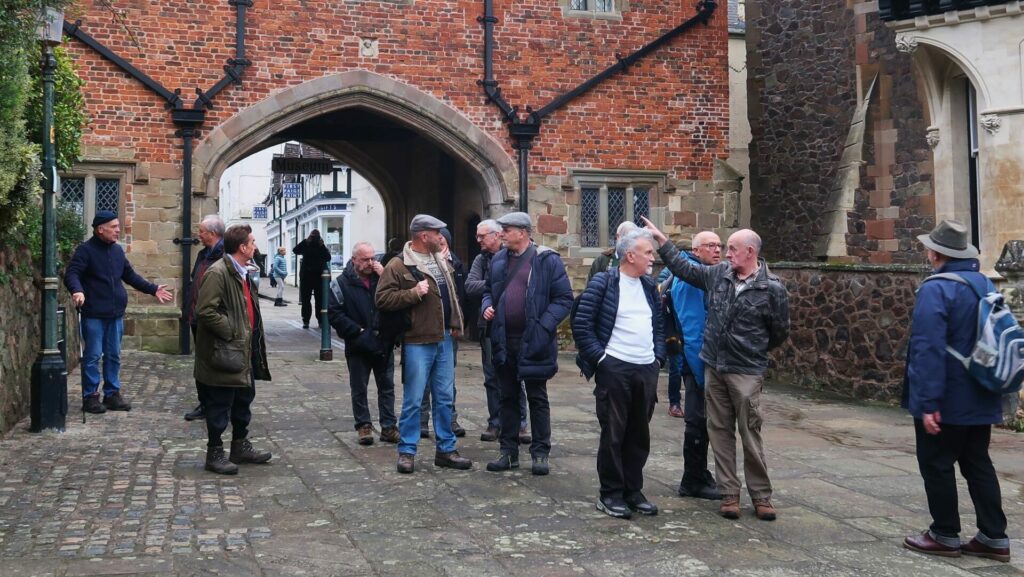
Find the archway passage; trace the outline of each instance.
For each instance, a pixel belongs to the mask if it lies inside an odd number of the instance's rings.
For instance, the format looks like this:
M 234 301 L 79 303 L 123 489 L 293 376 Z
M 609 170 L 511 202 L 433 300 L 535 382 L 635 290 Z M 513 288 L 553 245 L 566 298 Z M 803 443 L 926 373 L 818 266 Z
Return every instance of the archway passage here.
M 410 217 L 419 212 L 431 213 L 450 224 L 454 239 L 468 238 L 467 224 L 471 215 L 491 215 L 495 208 L 512 203 L 508 193 L 516 188 L 515 164 L 498 142 L 453 108 L 414 87 L 365 71 L 354 71 L 317 79 L 285 90 L 242 111 L 212 130 L 196 148 L 193 172 L 198 191 L 216 195 L 218 180 L 226 167 L 252 152 L 280 142 L 297 141 L 312 145 L 355 169 L 378 190 L 386 206 L 388 237 L 404 238 Z M 469 246 L 455 246 L 458 255 L 469 257 Z

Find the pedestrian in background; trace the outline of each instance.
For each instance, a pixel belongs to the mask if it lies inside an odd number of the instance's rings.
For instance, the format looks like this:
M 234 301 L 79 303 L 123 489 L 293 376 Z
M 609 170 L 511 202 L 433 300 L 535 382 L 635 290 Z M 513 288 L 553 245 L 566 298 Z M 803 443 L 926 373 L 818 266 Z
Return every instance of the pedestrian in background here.
M 301 315 L 304 329 L 309 328 L 310 316 L 315 316 L 319 328 L 320 314 L 324 302 L 322 273 L 325 267 L 331 260 L 331 255 L 318 230 L 314 228 L 307 237 L 293 248 L 293 253 L 303 257 L 299 268 L 299 280 Z M 311 305 L 311 297 L 315 304 L 315 312 Z
M 288 275 L 288 266 L 286 256 L 286 249 L 283 247 L 278 247 L 277 251 L 272 261 L 271 274 L 272 279 L 275 279 L 277 292 L 276 292 L 274 306 L 282 307 L 287 305 L 284 301 L 283 297 L 285 285 L 285 280 Z

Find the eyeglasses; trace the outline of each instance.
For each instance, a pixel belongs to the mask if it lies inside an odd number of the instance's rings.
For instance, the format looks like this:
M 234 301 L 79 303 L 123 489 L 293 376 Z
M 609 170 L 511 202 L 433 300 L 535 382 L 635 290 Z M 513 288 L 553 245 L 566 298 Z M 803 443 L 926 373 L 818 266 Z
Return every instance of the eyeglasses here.
M 710 249 L 719 249 L 719 250 L 723 249 L 725 245 L 721 243 L 704 243 L 706 244 L 699 245 L 698 248 L 702 247 Z
M 475 237 L 477 240 L 481 240 L 489 236 L 494 234 L 498 234 L 497 231 L 492 231 L 482 235 L 477 233 Z

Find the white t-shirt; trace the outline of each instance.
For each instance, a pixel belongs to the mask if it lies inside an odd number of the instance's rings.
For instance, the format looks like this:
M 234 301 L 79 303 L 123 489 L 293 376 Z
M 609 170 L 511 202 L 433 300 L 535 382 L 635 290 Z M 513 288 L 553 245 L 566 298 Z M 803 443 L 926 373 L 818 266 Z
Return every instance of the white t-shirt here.
M 624 362 L 643 365 L 648 365 L 655 361 L 652 315 L 641 280 L 624 274 L 619 274 L 619 287 L 618 308 L 614 327 L 605 350 L 606 354 Z

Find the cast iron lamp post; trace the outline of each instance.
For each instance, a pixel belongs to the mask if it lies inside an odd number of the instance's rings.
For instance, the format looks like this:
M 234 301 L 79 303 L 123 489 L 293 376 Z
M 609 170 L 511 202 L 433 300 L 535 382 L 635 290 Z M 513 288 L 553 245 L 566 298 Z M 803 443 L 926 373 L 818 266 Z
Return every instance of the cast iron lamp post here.
M 47 8 L 42 15 L 42 21 L 38 27 L 39 39 L 43 46 L 42 68 L 43 78 L 43 170 L 44 174 L 42 243 L 43 247 L 43 279 L 44 287 L 41 349 L 32 369 L 31 396 L 31 432 L 38 432 L 48 429 L 64 430 L 67 411 L 67 380 L 65 363 L 57 347 L 57 292 L 59 284 L 56 271 L 56 237 L 54 196 L 56 179 L 53 118 L 55 57 L 52 49 L 62 42 L 63 12 L 52 8 Z

